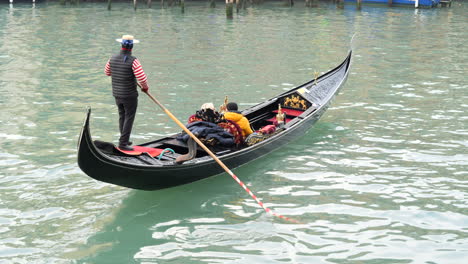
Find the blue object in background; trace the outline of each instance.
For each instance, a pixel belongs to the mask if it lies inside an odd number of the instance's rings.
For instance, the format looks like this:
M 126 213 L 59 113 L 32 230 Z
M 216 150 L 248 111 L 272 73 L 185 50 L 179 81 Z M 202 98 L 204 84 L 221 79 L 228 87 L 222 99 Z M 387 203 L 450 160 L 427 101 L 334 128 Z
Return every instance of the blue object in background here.
M 440 0 L 419 0 L 418 7 L 425 7 L 429 8 L 437 6 L 440 2 Z M 416 0 L 393 0 L 391 5 L 405 5 L 412 6 L 416 7 Z M 387 4 L 388 4 L 388 0 L 362 0 L 362 4 L 368 3 Z M 345 2 L 357 2 L 357 0 L 345 0 Z

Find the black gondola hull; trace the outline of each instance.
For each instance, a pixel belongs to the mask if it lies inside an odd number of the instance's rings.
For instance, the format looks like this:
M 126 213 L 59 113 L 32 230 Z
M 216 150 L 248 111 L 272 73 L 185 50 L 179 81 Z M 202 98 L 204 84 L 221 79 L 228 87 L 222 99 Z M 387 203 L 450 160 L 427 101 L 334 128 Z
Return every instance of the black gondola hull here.
M 97 180 L 134 189 L 147 190 L 157 190 L 172 187 L 189 183 L 222 173 L 225 171 L 209 156 L 179 165 L 175 164 L 146 165 L 136 164 L 115 159 L 107 155 L 97 148 L 92 139 L 89 126 L 91 109 L 89 109 L 82 129 L 78 145 L 78 163 L 80 168 L 89 176 Z M 228 168 L 234 169 L 269 153 L 302 136 L 319 120 L 328 107 L 333 98 L 338 92 L 344 83 L 348 75 L 351 59 L 351 50 L 345 61 L 337 67 L 321 76 L 322 86 L 318 85 L 323 91 L 317 91 L 311 95 L 319 105 L 313 112 L 295 120 L 289 124 L 288 128 L 274 136 L 254 145 L 226 155 L 217 156 Z M 313 87 L 313 80 L 303 85 L 290 90 L 289 93 L 297 90 L 302 87 Z M 257 110 L 255 106 L 243 112 L 247 115 Z
M 89 136 L 89 133 L 85 132 L 83 136 L 88 135 L 87 139 L 83 139 L 80 144 L 78 164 L 87 175 L 97 180 L 134 189 L 147 190 L 155 190 L 167 188 L 189 183 L 222 173 L 225 171 L 212 159 L 199 164 L 180 165 L 167 167 L 149 167 L 133 166 L 130 164 L 124 164 L 110 160 L 101 159 L 101 154 L 93 150 L 94 144 Z M 280 148 L 290 142 L 305 134 L 309 130 L 299 126 L 298 128 L 277 138 L 273 141 L 248 151 L 232 157 L 221 158 L 221 161 L 228 167 L 233 169 L 252 161 L 273 151 Z M 318 119 L 317 117 L 309 120 L 311 127 Z

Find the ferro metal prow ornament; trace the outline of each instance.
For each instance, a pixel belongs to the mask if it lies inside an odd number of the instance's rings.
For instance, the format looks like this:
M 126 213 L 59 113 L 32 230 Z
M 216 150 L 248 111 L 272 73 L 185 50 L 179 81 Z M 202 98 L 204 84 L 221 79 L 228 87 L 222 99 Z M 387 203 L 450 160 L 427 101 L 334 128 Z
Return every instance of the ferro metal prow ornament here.
M 316 71 L 314 71 L 314 77 L 315 75 L 314 81 L 314 85 L 317 85 L 317 79 L 319 75 L 320 74 Z

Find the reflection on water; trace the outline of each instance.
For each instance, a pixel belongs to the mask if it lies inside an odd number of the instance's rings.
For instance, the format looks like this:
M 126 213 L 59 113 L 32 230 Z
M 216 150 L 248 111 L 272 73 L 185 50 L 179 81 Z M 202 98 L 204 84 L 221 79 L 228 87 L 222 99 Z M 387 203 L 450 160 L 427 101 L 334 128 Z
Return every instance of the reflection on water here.
M 135 13 L 128 3 L 115 3 L 110 13 L 105 3 L 82 3 L 78 6 L 63 6 L 53 3 L 0 5 L 0 34 L 3 38 L 0 56 L 0 184 L 0 263 L 373 263 L 461 263 L 468 257 L 467 168 L 468 162 L 466 68 L 466 3 L 456 3 L 450 8 L 421 10 L 367 6 L 358 12 L 352 4 L 339 11 L 332 5 L 320 3 L 320 8 L 284 7 L 275 2 L 249 8 L 227 22 L 223 4 L 212 10 L 203 2 L 189 2 L 183 15 L 178 8 L 141 8 Z M 356 33 L 352 69 L 345 87 L 321 120 L 305 136 L 277 151 L 234 171 L 273 211 L 299 220 L 304 224 L 292 224 L 269 216 L 226 174 L 176 188 L 152 192 L 134 191 L 94 181 L 80 171 L 76 163 L 76 143 L 87 105 L 93 108 L 91 124 L 93 138 L 114 142 L 118 139 L 117 112 L 110 94 L 110 80 L 103 73 L 104 61 L 119 48 L 114 38 L 130 32 L 143 41 L 134 49 L 149 77 L 150 91 L 180 119 L 185 120 L 197 107 L 208 101 L 220 106 L 225 95 L 245 108 L 313 78 L 315 72 L 324 72 L 337 65 L 347 53 L 351 36 Z M 135 143 L 142 143 L 180 130 L 147 98 L 142 95 L 132 137 Z

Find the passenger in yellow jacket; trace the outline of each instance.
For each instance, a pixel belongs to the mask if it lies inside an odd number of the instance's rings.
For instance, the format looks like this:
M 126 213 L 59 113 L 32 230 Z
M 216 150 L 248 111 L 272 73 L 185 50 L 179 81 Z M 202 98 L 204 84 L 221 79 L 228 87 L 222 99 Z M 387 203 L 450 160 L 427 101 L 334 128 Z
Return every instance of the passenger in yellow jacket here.
M 227 112 L 224 113 L 224 118 L 233 122 L 237 123 L 242 130 L 242 134 L 244 138 L 245 138 L 253 132 L 250 126 L 250 123 L 246 117 L 241 114 L 238 110 L 238 106 L 235 102 L 231 102 L 227 104 L 226 109 L 227 107 Z

